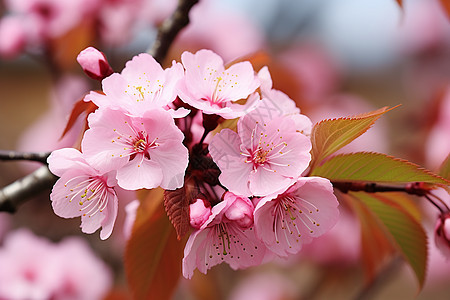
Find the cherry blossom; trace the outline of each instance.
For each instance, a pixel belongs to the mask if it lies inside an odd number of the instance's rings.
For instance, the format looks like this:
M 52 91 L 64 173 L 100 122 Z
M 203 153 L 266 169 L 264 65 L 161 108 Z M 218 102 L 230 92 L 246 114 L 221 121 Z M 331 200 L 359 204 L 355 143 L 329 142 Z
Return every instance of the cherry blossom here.
M 227 263 L 234 269 L 241 269 L 260 264 L 264 257 L 266 250 L 264 246 L 256 237 L 253 227 L 253 204 L 248 198 L 237 196 L 230 192 L 224 194 L 224 200 L 212 208 L 212 213 L 208 220 L 197 230 L 190 236 L 184 251 L 183 265 L 183 276 L 189 279 L 193 276 L 194 269 L 196 268 L 205 275 L 207 270 L 214 266 L 223 262 Z M 251 222 L 247 219 L 251 215 Z
M 193 54 L 189 52 L 184 52 L 181 57 L 183 65 L 186 70 L 184 78 L 180 82 L 178 86 L 178 95 L 183 101 L 196 108 L 200 109 L 206 114 L 216 114 L 228 119 L 239 117 L 245 114 L 256 107 L 259 103 L 259 95 L 255 91 L 260 85 L 258 77 L 256 76 L 252 66 L 249 62 L 239 62 L 225 69 L 222 58 L 210 50 L 201 50 Z M 247 102 L 243 105 L 238 104 L 233 102 L 239 101 L 247 98 Z
M 275 118 L 269 122 L 261 124 L 246 115 L 238 120 L 238 134 L 229 129 L 224 129 L 214 136 L 209 146 L 211 156 L 222 172 L 219 177 L 220 182 L 232 192 L 244 196 L 264 196 L 285 190 L 296 181 L 309 164 L 310 158 L 311 143 L 308 137 L 295 130 L 295 122 L 289 117 L 281 117 Z
M 65 148 L 52 152 L 48 159 L 49 167 L 52 173 L 60 177 L 54 186 L 50 197 L 55 214 L 61 217 L 68 218 L 72 218 L 81 216 L 81 227 L 83 232 L 90 234 L 94 232 L 101 227 L 100 238 L 104 240 L 111 235 L 117 214 L 118 204 L 118 200 L 114 187 L 116 185 L 115 172 L 101 173 L 86 162 L 85 157 L 78 150 L 71 148 Z
M 105 263 L 95 256 L 92 250 L 83 239 L 76 237 L 66 238 L 56 245 L 44 238 L 36 236 L 26 229 L 19 229 L 9 234 L 6 238 L 2 248 L 0 248 L 0 299 L 65 299 L 69 300 L 84 299 L 102 299 L 112 284 L 112 273 Z M 89 278 L 89 280 L 80 280 L 84 278 Z
M 181 108 L 174 112 L 172 103 L 176 98 L 176 85 L 183 75 L 183 69 L 181 64 L 173 62 L 172 67 L 163 70 L 159 63 L 149 54 L 142 53 L 126 63 L 125 67 L 120 74 L 116 72 L 102 81 L 103 93 L 91 92 L 84 100 L 91 101 L 101 108 L 106 107 L 121 109 L 131 114 L 138 116 L 143 116 L 147 111 L 159 108 L 163 108 L 170 111 L 173 117 L 185 117 L 189 112 L 189 110 Z
M 268 249 L 281 256 L 298 253 L 304 244 L 310 243 L 313 239 L 322 235 L 330 230 L 336 223 L 339 217 L 338 202 L 333 192 L 333 187 L 328 179 L 317 177 L 302 177 L 293 185 L 283 193 L 276 195 L 271 195 L 263 198 L 257 203 L 254 214 L 255 220 L 255 227 L 258 237 L 264 242 Z
M 176 189 L 183 185 L 183 178 L 188 162 L 188 151 L 182 143 L 185 135 L 176 127 L 173 119 L 168 112 L 161 109 L 148 111 L 141 117 L 130 116 L 119 110 L 106 108 L 98 110 L 88 117 L 90 129 L 86 131 L 82 143 L 82 148 L 88 162 L 101 171 L 105 172 L 117 170 L 118 185 L 124 189 L 133 190 L 143 188 L 154 188 L 160 186 L 166 189 Z

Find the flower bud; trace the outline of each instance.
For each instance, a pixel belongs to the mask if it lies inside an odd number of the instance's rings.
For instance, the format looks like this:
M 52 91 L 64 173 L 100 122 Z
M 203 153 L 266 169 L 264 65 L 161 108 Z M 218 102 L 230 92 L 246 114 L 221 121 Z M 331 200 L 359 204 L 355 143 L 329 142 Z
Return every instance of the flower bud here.
M 441 215 L 438 219 L 436 223 L 435 232 L 435 242 L 436 246 L 441 252 L 444 255 L 448 258 L 450 258 L 450 213 L 448 213 L 444 215 Z
M 209 204 L 210 203 L 205 203 L 205 200 L 198 198 L 194 203 L 189 205 L 190 213 L 190 222 L 191 226 L 197 229 L 199 229 L 208 219 L 211 214 L 211 208 Z
M 241 228 L 246 229 L 253 225 L 253 217 L 254 207 L 251 201 L 247 198 L 238 196 L 230 192 L 227 192 L 224 197 L 224 200 L 228 200 L 226 198 L 232 197 L 236 198 L 230 206 L 225 213 L 225 217 L 236 222 Z
M 89 47 L 78 53 L 77 60 L 80 65 L 85 73 L 91 78 L 97 80 L 102 80 L 107 77 L 113 73 L 113 71 L 106 58 L 104 54 L 95 48 L 93 47 Z

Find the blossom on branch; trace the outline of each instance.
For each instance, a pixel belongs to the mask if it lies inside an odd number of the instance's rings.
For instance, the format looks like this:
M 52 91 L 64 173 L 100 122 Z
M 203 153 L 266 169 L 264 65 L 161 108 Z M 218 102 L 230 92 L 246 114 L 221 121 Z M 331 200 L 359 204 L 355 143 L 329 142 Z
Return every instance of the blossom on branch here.
M 88 117 L 90 129 L 86 131 L 82 143 L 82 148 L 87 160 L 93 166 L 103 172 L 117 170 L 118 185 L 124 189 L 133 190 L 143 188 L 154 188 L 159 186 L 163 188 L 172 190 L 182 186 L 184 173 L 188 163 L 188 151 L 182 143 L 185 135 L 176 127 L 173 119 L 168 112 L 161 109 L 147 110 L 142 117 L 131 116 L 122 111 L 105 108 L 98 110 Z
M 281 256 L 298 253 L 304 244 L 310 243 L 313 239 L 322 235 L 330 230 L 336 223 L 339 217 L 338 202 L 333 192 L 333 188 L 329 180 L 321 177 L 303 177 L 298 179 L 296 183 L 290 187 L 284 192 L 278 195 L 271 195 L 263 198 L 257 203 L 255 211 L 255 228 L 258 236 L 271 251 Z
M 227 263 L 234 269 L 241 269 L 261 264 L 267 248 L 257 239 L 253 226 L 253 204 L 248 198 L 237 196 L 227 191 L 224 196 L 224 200 L 212 208 L 212 213 L 207 221 L 197 230 L 190 236 L 185 248 L 183 262 L 183 276 L 187 278 L 191 278 L 196 267 L 201 272 L 206 274 L 207 270 L 214 266 L 223 262 Z
M 92 92 L 84 99 L 87 101 L 93 101 L 99 108 L 108 107 L 116 109 L 121 109 L 131 114 L 138 116 L 143 116 L 147 111 L 159 108 L 162 108 L 169 111 L 173 117 L 185 117 L 190 111 L 180 107 L 176 112 L 172 103 L 176 98 L 176 85 L 183 75 L 183 69 L 181 64 L 173 62 L 172 67 L 163 70 L 160 64 L 149 54 L 142 53 L 126 63 L 125 67 L 120 74 L 116 72 L 102 81 L 103 94 Z
M 259 103 L 259 95 L 254 93 L 260 84 L 256 75 L 250 62 L 239 62 L 225 69 L 222 58 L 210 50 L 201 50 L 193 54 L 189 52 L 184 52 L 181 57 L 182 62 L 186 71 L 185 75 L 178 85 L 178 92 L 179 96 L 183 101 L 207 114 L 216 114 L 228 119 L 232 119 L 242 116 L 256 107 Z M 238 101 L 247 99 L 246 103 L 242 105 L 234 102 Z
M 82 221 L 81 226 L 83 232 L 90 234 L 102 227 L 100 234 L 101 239 L 106 239 L 111 235 L 117 215 L 118 203 L 118 199 L 114 188 L 116 184 L 115 171 L 106 172 L 102 173 L 92 167 L 85 159 L 82 153 L 75 149 L 69 148 L 65 148 L 52 152 L 48 159 L 49 167 L 52 173 L 60 177 L 54 186 L 50 197 L 55 214 L 61 217 L 68 218 L 72 218 L 81 216 Z

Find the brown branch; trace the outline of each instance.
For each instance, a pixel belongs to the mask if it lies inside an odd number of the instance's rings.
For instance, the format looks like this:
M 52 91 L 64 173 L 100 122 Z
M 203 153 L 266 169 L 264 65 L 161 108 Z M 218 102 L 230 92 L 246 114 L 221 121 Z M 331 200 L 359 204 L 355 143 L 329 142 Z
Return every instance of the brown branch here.
M 428 194 L 431 189 L 426 187 L 424 183 L 418 182 L 407 184 L 403 186 L 396 186 L 382 185 L 377 183 L 363 182 L 340 182 L 336 181 L 332 183 L 334 188 L 339 190 L 344 193 L 348 193 L 350 191 L 363 191 L 368 193 L 387 192 L 403 192 L 414 195 L 420 196 L 424 196 Z
M 200 0 L 179 0 L 178 5 L 171 17 L 164 21 L 160 28 L 159 28 L 156 40 L 151 48 L 147 52 L 153 56 L 158 63 L 163 63 L 162 62 L 167 54 L 169 48 L 179 31 L 189 24 L 189 10 Z
M 24 160 L 35 161 L 43 163 L 47 163 L 47 159 L 50 154 L 50 152 L 40 152 L 36 153 L 32 152 L 20 152 L 4 150 L 0 150 L 0 160 L 5 160 L 3 161 L 12 160 Z
M 0 190 L 0 211 L 3 211 L 12 213 L 16 211 L 18 206 L 37 194 L 43 191 L 51 188 L 58 178 L 49 171 L 48 166 L 43 166 L 32 173 L 6 186 Z

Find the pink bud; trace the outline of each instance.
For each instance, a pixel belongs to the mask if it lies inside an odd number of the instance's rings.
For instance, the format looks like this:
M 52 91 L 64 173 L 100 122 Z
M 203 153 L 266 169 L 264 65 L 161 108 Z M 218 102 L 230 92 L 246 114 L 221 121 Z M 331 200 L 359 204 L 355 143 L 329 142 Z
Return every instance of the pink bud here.
M 437 247 L 441 252 L 444 255 L 448 258 L 450 258 L 450 213 L 448 213 L 444 215 L 441 215 L 438 219 L 436 223 L 435 232 L 435 243 Z
M 211 208 L 209 205 L 205 204 L 205 200 L 199 198 L 192 204 L 190 204 L 190 222 L 191 226 L 197 229 L 199 229 L 208 219 L 211 214 Z
M 26 44 L 26 34 L 25 30 L 23 26 L 23 22 L 20 18 L 10 16 L 6 16 L 0 20 L 0 54 L 2 57 L 11 59 L 19 55 L 23 50 Z
M 77 60 L 80 65 L 83 69 L 86 74 L 91 78 L 97 80 L 102 80 L 107 77 L 113 73 L 113 71 L 106 58 L 104 54 L 95 48 L 93 47 L 89 47 L 78 53 Z
M 250 228 L 253 224 L 253 217 L 254 207 L 252 203 L 248 198 L 244 197 L 238 196 L 230 192 L 227 192 L 224 197 L 224 201 L 230 201 L 226 198 L 234 197 L 236 198 L 230 206 L 225 213 L 226 218 L 230 220 L 235 221 L 238 225 L 244 229 Z

